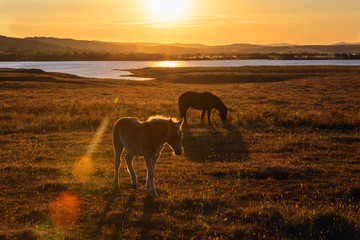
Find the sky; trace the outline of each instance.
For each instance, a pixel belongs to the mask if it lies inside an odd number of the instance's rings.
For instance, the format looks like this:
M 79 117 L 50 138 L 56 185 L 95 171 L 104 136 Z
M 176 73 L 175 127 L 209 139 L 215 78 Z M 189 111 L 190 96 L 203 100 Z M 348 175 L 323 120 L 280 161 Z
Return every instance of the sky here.
M 115 42 L 193 43 L 198 43 L 208 45 L 220 45 L 240 43 L 259 44 L 271 44 L 284 43 L 305 45 L 310 44 L 332 44 L 340 42 L 347 42 L 351 43 L 360 42 L 360 0 L 213 0 L 0 0 L 0 35 L 12 37 L 28 37 L 39 36 Z

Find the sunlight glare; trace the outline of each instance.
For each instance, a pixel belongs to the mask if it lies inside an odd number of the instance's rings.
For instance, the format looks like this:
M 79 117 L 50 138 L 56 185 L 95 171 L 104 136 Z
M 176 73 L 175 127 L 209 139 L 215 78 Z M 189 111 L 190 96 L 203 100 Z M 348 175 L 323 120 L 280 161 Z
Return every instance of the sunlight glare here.
M 73 166 L 72 173 L 76 180 L 82 183 L 84 183 L 89 182 L 90 178 L 94 172 L 95 170 L 94 162 L 92 158 L 90 156 L 86 155 L 84 156 L 83 156 L 73 164 Z
M 188 7 L 188 0 L 147 0 L 148 6 L 150 10 L 155 16 L 156 18 L 165 19 L 174 19 L 178 17 L 185 12 L 187 7 Z
M 170 68 L 177 67 L 179 66 L 179 62 L 177 61 L 161 61 L 163 62 L 159 62 L 159 67 Z
M 96 149 L 98 144 L 100 141 L 107 126 L 109 122 L 108 118 L 106 116 L 101 123 L 94 136 L 89 146 L 88 146 L 86 154 L 78 159 L 78 160 L 74 162 L 72 169 L 72 173 L 76 180 L 83 183 L 89 182 L 89 181 L 95 170 L 95 163 L 93 159 L 92 158 L 93 153 Z

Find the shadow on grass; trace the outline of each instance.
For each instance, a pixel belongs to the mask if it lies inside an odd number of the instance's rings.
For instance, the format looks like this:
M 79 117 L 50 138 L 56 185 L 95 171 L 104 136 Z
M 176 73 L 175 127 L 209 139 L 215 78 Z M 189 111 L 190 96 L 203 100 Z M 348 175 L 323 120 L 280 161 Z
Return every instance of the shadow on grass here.
M 267 239 L 319 239 L 350 240 L 359 239 L 359 229 L 356 227 L 355 222 L 347 217 L 335 212 L 324 212 L 315 214 L 314 216 L 302 218 L 292 218 L 294 217 L 285 215 L 276 209 L 271 207 L 251 212 L 246 217 L 236 216 L 235 222 L 239 220 L 245 224 L 255 224 L 259 227 L 253 231 L 247 231 L 240 228 L 234 232 L 234 239 L 258 239 L 253 236 L 267 236 Z
M 134 209 L 133 205 L 134 205 L 136 199 L 134 194 L 131 194 L 128 198 L 123 211 L 111 210 L 111 206 L 114 202 L 119 193 L 118 189 L 114 189 L 109 195 L 103 211 L 101 215 L 95 231 L 93 235 L 92 239 L 101 239 L 106 238 L 117 239 L 121 239 L 121 235 L 124 231 L 126 227 L 130 226 L 134 227 L 138 227 L 140 230 L 141 239 L 149 239 L 149 232 L 152 225 L 151 220 L 155 207 L 154 199 L 148 196 L 144 199 L 143 206 L 143 214 L 139 220 L 135 221 L 131 220 L 131 213 Z M 103 237 L 102 231 L 104 227 L 106 232 Z
M 217 129 L 214 127 L 210 127 L 203 129 L 192 129 L 189 127 L 184 128 L 183 132 L 184 134 L 183 142 L 185 154 L 189 157 L 191 161 L 198 162 L 235 162 L 244 161 L 248 159 L 249 152 L 245 142 L 244 143 L 242 135 L 236 127 L 231 124 L 227 124 L 221 129 Z
M 113 203 L 116 196 L 118 192 L 118 189 L 114 188 L 110 194 L 109 195 L 107 199 L 106 206 L 105 204 L 104 210 L 100 217 L 100 219 L 95 232 L 93 236 L 93 239 L 98 239 L 102 229 L 106 222 L 106 216 L 110 209 L 111 204 Z
M 307 239 L 339 239 L 346 240 L 359 239 L 360 233 L 359 229 L 355 225 L 355 223 L 346 217 L 334 212 L 329 212 L 325 213 L 320 213 L 316 215 L 311 219 L 301 223 L 296 224 L 288 224 L 286 228 L 284 229 L 289 237 L 294 238 L 299 237 Z
M 140 224 L 141 232 L 140 230 L 141 239 L 151 239 L 151 237 L 149 235 L 149 231 L 151 227 L 151 221 L 150 223 L 154 210 L 155 206 L 154 204 L 154 200 L 152 197 L 148 196 L 144 199 L 143 210 L 143 214 L 139 223 Z
M 106 224 L 110 225 L 114 224 L 115 230 L 114 228 L 113 236 L 112 234 L 113 239 L 118 239 L 123 226 L 129 217 L 133 203 L 135 202 L 135 197 L 133 194 L 129 196 L 128 200 L 124 208 L 124 211 L 120 213 L 116 211 L 110 211 L 110 206 L 114 203 L 115 199 L 119 192 L 118 188 L 113 190 L 109 195 L 103 212 L 100 217 L 100 219 L 97 225 L 97 227 L 92 239 L 97 239 L 101 238 L 101 233 L 103 228 Z

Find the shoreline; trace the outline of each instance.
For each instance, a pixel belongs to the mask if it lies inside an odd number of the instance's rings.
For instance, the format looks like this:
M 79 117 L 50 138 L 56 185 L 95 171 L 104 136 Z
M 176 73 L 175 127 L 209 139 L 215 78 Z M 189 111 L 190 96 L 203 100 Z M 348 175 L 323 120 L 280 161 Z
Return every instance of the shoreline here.
M 72 74 L 89 78 L 106 78 L 121 79 L 140 80 L 128 75 L 132 70 L 157 67 L 170 68 L 180 68 L 189 67 L 193 68 L 206 67 L 214 68 L 225 67 L 236 68 L 244 66 L 261 66 L 259 67 L 274 66 L 284 67 L 291 66 L 360 66 L 360 60 L 292 60 L 288 61 L 284 60 L 210 60 L 198 61 L 193 60 L 189 61 L 72 61 L 50 62 L 0 62 L 0 68 L 14 68 L 41 69 L 50 72 L 60 72 Z
M 0 68 L 0 78 L 4 79 L 4 73 L 9 72 L 23 74 L 30 74 L 34 73 L 38 74 L 55 75 L 58 77 L 83 79 L 88 80 L 112 81 L 125 82 L 135 82 L 139 83 L 146 82 L 188 83 L 199 83 L 203 84 L 208 83 L 238 83 L 265 82 L 284 81 L 301 77 L 318 75 L 320 74 L 324 75 L 352 73 L 356 73 L 360 70 L 360 66 L 343 66 L 319 65 L 303 66 L 250 66 L 228 67 L 176 67 L 172 68 L 158 67 L 149 67 L 138 69 L 131 69 L 121 70 L 131 73 L 123 78 L 109 78 L 87 77 L 62 72 L 46 71 L 34 68 Z M 132 79 L 125 79 L 130 77 Z

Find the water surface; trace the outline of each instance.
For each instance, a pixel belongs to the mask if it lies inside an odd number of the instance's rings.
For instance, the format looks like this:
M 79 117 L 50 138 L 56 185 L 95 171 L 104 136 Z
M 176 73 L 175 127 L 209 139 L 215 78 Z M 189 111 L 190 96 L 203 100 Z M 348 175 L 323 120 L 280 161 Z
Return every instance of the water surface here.
M 0 68 L 15 68 L 38 69 L 50 72 L 58 72 L 72 74 L 84 77 L 95 78 L 108 78 L 132 80 L 149 80 L 149 78 L 144 78 L 131 76 L 131 73 L 125 70 L 138 69 L 149 67 L 228 67 L 251 66 L 317 66 L 321 65 L 342 66 L 360 66 L 360 60 L 266 60 L 262 59 L 260 60 L 203 60 L 181 61 L 54 61 L 48 62 L 44 61 L 28 62 L 0 62 Z

